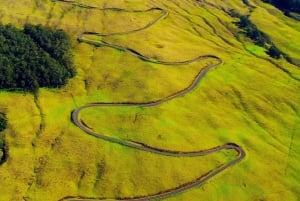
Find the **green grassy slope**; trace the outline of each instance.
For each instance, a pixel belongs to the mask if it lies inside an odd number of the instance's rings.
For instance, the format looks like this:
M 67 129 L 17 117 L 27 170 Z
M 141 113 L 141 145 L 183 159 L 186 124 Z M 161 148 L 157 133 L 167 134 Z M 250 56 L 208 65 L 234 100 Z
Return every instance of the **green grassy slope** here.
M 300 197 L 299 153 L 300 137 L 300 69 L 284 60 L 274 60 L 264 54 L 264 50 L 252 44 L 250 40 L 244 37 L 233 23 L 238 20 L 229 16 L 225 11 L 233 8 L 243 14 L 250 14 L 250 19 L 264 32 L 268 35 L 276 46 L 296 60 L 298 59 L 300 24 L 280 13 L 276 8 L 258 1 L 250 1 L 256 9 L 251 9 L 238 0 L 225 1 L 217 0 L 211 1 L 175 0 L 171 1 L 151 0 L 141 0 L 123 1 L 116 0 L 86 1 L 79 1 L 94 6 L 145 10 L 151 7 L 160 7 L 168 11 L 169 15 L 147 30 L 127 35 L 102 38 L 107 42 L 131 48 L 154 59 L 173 61 L 192 59 L 200 55 L 213 54 L 223 59 L 223 64 L 208 72 L 196 89 L 182 97 L 153 108 L 103 108 L 86 110 L 81 113 L 81 118 L 95 130 L 113 136 L 143 142 L 153 146 L 169 149 L 186 151 L 206 149 L 229 142 L 233 142 L 243 147 L 247 154 L 246 158 L 240 163 L 218 175 L 205 184 L 165 200 L 205 200 L 209 201 L 222 200 L 234 200 L 251 201 L 255 200 L 278 201 L 284 200 L 297 201 Z M 76 37 L 84 31 L 111 32 L 131 30 L 146 24 L 158 16 L 157 12 L 122 14 L 110 11 L 91 11 L 57 2 L 35 0 L 5 1 L 0 0 L 0 21 L 20 27 L 25 23 L 42 24 L 64 29 L 71 35 L 77 76 L 61 89 L 40 89 L 37 100 L 30 94 L 0 92 L 0 109 L 6 113 L 8 121 L 8 129 L 4 131 L 5 140 L 9 150 L 9 158 L 0 168 L 0 200 L 44 200 L 55 201 L 67 196 L 108 197 L 130 197 L 155 193 L 178 186 L 194 179 L 232 158 L 232 152 L 222 152 L 203 157 L 191 158 L 177 158 L 161 156 L 134 150 L 91 137 L 75 126 L 70 120 L 70 112 L 78 107 L 91 102 L 135 102 L 156 100 L 180 90 L 189 85 L 193 78 L 209 61 L 198 62 L 183 66 L 167 66 L 147 63 L 125 52 L 121 52 L 107 47 L 96 48 L 84 43 L 77 43 Z

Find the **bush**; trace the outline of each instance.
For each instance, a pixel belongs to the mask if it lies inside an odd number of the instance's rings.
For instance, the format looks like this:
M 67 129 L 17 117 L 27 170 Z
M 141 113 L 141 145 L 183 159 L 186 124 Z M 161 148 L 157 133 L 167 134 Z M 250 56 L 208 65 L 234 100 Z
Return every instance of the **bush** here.
M 5 150 L 6 152 L 5 148 L 5 144 L 4 140 L 0 138 L 0 165 L 5 162 L 7 156 L 6 155 Z
M 276 46 L 272 45 L 268 50 L 267 52 L 270 56 L 274 58 L 279 59 L 281 55 L 281 52 Z
M 4 140 L 0 138 L 0 149 L 3 149 L 4 145 Z
M 249 20 L 247 16 L 240 15 L 239 17 L 240 19 L 239 24 L 238 22 L 239 28 L 246 28 L 252 25 L 251 21 Z
M 7 121 L 6 118 L 2 117 L 0 117 L 0 132 L 6 129 L 7 125 Z
M 243 3 L 248 6 L 251 6 L 248 0 L 242 0 Z

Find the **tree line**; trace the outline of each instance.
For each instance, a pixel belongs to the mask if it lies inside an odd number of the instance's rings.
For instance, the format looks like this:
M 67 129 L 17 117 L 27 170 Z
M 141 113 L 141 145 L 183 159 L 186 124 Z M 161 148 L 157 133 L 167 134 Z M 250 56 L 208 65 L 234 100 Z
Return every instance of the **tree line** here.
M 41 25 L 35 25 L 25 24 L 23 30 L 18 29 L 11 25 L 4 25 L 0 24 L 0 89 L 20 89 L 27 91 L 36 92 L 39 87 L 60 87 L 68 82 L 66 81 L 75 75 L 75 71 L 72 61 L 71 46 L 69 36 L 62 30 L 54 30 L 44 27 Z
M 266 53 L 270 56 L 276 59 L 279 59 L 282 54 L 282 53 L 272 42 L 267 35 L 258 29 L 256 25 L 252 23 L 248 16 L 242 15 L 235 11 L 236 10 L 231 10 L 229 14 L 233 17 L 239 18 L 239 20 L 237 23 L 238 27 L 243 30 L 245 35 L 249 38 L 257 45 L 263 47 L 267 49 L 267 51 Z
M 290 12 L 293 12 L 300 13 L 300 0 L 263 0 L 263 1 L 274 5 L 278 8 L 282 10 L 287 14 Z

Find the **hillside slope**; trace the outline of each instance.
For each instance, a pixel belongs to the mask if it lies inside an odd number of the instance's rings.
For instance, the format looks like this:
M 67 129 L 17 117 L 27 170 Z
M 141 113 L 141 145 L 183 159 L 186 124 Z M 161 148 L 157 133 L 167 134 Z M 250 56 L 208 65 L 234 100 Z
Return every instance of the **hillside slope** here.
M 202 55 L 213 55 L 221 59 L 223 63 L 208 71 L 196 88 L 182 96 L 155 107 L 104 107 L 85 109 L 80 115 L 81 120 L 95 131 L 119 139 L 136 141 L 155 147 L 168 150 L 195 151 L 212 148 L 231 142 L 239 145 L 245 150 L 246 156 L 241 162 L 225 170 L 202 185 L 170 197 L 164 200 L 213 201 L 217 200 L 266 201 L 298 201 L 300 197 L 300 159 L 300 69 L 298 65 L 300 60 L 300 23 L 287 17 L 275 7 L 258 0 L 249 1 L 233 0 L 89 0 L 80 0 L 81 4 L 99 8 L 84 7 L 68 3 L 45 0 L 21 0 L 17 2 L 10 0 L 0 0 L 0 23 L 9 23 L 20 28 L 26 23 L 40 24 L 65 30 L 71 36 L 77 75 L 61 89 L 51 89 L 41 88 L 36 96 L 29 93 L 0 91 L 0 112 L 5 113 L 8 120 L 8 128 L 1 134 L 8 149 L 8 158 L 0 167 L 0 200 L 7 201 L 32 200 L 57 201 L 68 197 L 111 198 L 126 198 L 150 195 L 171 189 L 192 181 L 237 157 L 234 151 L 222 151 L 200 157 L 169 157 L 136 150 L 90 136 L 70 121 L 71 112 L 80 106 L 97 102 L 149 102 L 158 100 L 187 88 L 199 72 L 216 61 L 212 58 L 183 65 L 161 65 L 157 61 L 179 62 L 193 59 Z M 232 9 L 250 19 L 290 60 L 270 58 L 263 47 L 256 46 L 237 26 L 238 19 L 229 15 Z M 76 40 L 84 32 L 94 32 L 106 34 L 128 32 L 142 28 L 147 28 L 128 34 L 105 36 L 85 34 L 83 38 L 96 46 Z M 104 43 L 129 49 L 148 57 L 151 62 L 143 60 L 127 51 L 122 51 L 106 46 L 98 46 Z M 149 8 L 160 8 L 169 14 L 161 18 L 161 10 Z M 155 19 L 160 19 L 152 24 Z

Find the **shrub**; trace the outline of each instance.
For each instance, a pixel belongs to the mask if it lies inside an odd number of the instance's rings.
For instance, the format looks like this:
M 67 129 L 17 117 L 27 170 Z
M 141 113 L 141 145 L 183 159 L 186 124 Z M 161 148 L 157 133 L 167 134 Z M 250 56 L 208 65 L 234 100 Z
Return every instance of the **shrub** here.
M 281 55 L 281 52 L 276 46 L 272 45 L 268 50 L 267 52 L 270 56 L 274 58 L 279 59 Z
M 0 115 L 0 132 L 6 129 L 7 125 L 7 121 L 5 117 L 1 117 Z

